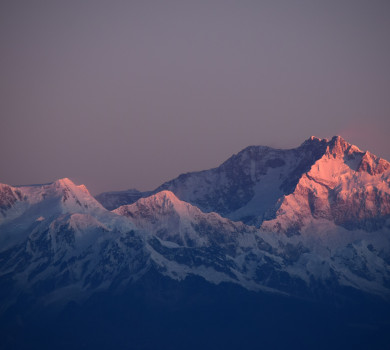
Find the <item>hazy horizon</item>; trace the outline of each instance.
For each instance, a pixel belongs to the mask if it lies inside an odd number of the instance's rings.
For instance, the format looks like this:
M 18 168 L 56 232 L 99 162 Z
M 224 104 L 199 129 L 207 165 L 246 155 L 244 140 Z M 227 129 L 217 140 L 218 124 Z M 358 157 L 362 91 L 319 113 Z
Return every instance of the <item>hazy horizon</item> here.
M 0 106 L 0 153 L 2 167 L 0 182 L 17 185 L 49 182 L 66 176 L 78 184 L 84 183 L 92 193 L 133 188 L 150 190 L 182 173 L 216 167 L 232 155 L 251 145 L 263 145 L 279 148 L 295 148 L 312 135 L 323 139 L 338 135 L 358 146 L 390 161 L 390 143 L 388 135 L 390 128 L 390 40 L 389 1 L 334 1 L 224 1 L 220 0 L 114 1 L 6 1 L 0 3 L 0 41 L 2 45 L 0 64 L 2 102 Z

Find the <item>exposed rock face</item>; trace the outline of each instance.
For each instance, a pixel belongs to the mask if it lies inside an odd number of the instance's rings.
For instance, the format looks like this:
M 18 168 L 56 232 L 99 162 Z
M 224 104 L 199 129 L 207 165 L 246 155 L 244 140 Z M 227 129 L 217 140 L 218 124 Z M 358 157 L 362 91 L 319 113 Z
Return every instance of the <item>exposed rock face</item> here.
M 205 212 L 216 212 L 225 217 L 248 224 L 259 226 L 264 219 L 273 217 L 275 213 L 275 207 L 280 197 L 293 191 L 302 175 L 309 170 L 313 163 L 323 155 L 328 145 L 328 141 L 312 137 L 297 148 L 289 150 L 283 150 L 260 146 L 250 146 L 230 158 L 220 166 L 214 169 L 198 172 L 183 174 L 177 178 L 162 185 L 152 192 L 139 194 L 133 191 L 111 192 L 102 194 L 96 197 L 105 207 L 111 209 L 116 205 L 130 204 L 143 197 L 166 190 L 173 192 L 179 199 L 191 203 Z
M 325 219 L 349 229 L 361 229 L 372 231 L 384 226 L 390 214 L 389 187 L 389 179 L 390 163 L 368 152 L 363 152 L 357 147 L 348 143 L 342 137 L 336 136 L 330 140 L 311 137 L 299 147 L 291 150 L 282 150 L 259 146 L 251 146 L 233 156 L 217 168 L 205 171 L 184 174 L 164 184 L 152 192 L 157 193 L 163 190 L 170 190 L 180 199 L 196 206 L 205 212 L 216 212 L 227 218 L 264 229 L 291 234 L 301 232 L 305 225 L 318 219 Z M 137 199 L 152 194 L 139 192 L 132 198 L 127 191 L 103 194 L 99 198 L 110 198 L 103 202 L 108 208 L 128 200 L 130 204 Z
M 374 324 L 380 331 L 373 334 L 371 324 L 367 329 L 370 335 L 388 333 L 388 312 L 390 296 L 390 172 L 389 163 L 336 137 L 329 141 L 312 137 L 294 150 L 277 150 L 265 147 L 248 147 L 215 169 L 182 175 L 163 185 L 152 194 L 131 191 L 102 195 L 112 207 L 128 199 L 133 202 L 110 211 L 102 207 L 89 193 L 85 186 L 77 186 L 67 178 L 49 184 L 17 187 L 0 184 L 0 330 L 20 349 L 18 337 L 13 338 L 8 325 L 13 323 L 20 336 L 27 333 L 29 321 L 42 331 L 42 344 L 47 347 L 47 333 L 52 334 L 54 344 L 58 344 L 56 329 L 64 330 L 63 344 L 69 344 L 69 324 L 73 325 L 76 335 L 87 324 L 90 330 L 85 339 L 95 338 L 95 326 L 104 319 L 109 330 L 122 326 L 121 340 L 131 327 L 134 337 L 128 342 L 130 349 L 140 334 L 132 326 L 139 325 L 149 342 L 151 326 L 156 332 L 156 348 L 160 347 L 161 321 L 175 310 L 185 310 L 174 326 L 167 324 L 174 339 L 182 321 L 211 305 L 215 306 L 202 321 L 202 332 L 209 328 L 209 318 L 216 312 L 221 313 L 222 337 L 226 330 L 224 321 L 232 307 L 242 310 L 242 304 L 252 311 L 242 313 L 242 319 L 253 313 L 255 322 L 266 306 L 271 311 L 261 327 L 274 317 L 276 306 L 280 314 L 270 327 L 278 337 L 280 324 L 289 329 L 299 319 L 324 319 L 313 308 L 317 303 L 323 310 L 333 305 L 347 305 L 344 310 L 349 316 L 340 332 L 338 307 L 334 320 L 338 346 L 340 333 L 345 331 L 350 345 L 351 323 L 356 321 L 356 309 L 370 310 L 362 313 L 361 320 L 364 330 L 368 319 L 378 319 Z M 119 315 L 116 324 L 102 312 L 102 304 L 108 310 L 116 309 Z M 275 301 L 256 307 L 247 301 L 254 296 Z M 285 319 L 285 305 L 293 305 L 294 317 L 291 322 Z M 41 327 L 40 318 L 46 312 L 49 327 Z M 385 324 L 371 310 L 383 310 Z M 257 323 L 248 324 L 258 340 Z M 229 295 L 226 303 L 216 303 L 222 295 Z M 297 331 L 306 338 L 307 325 Z M 205 298 L 199 299 L 199 286 L 205 291 Z M 310 348 L 318 344 L 318 336 L 314 336 Z M 76 341 L 73 345 L 85 348 L 85 343 Z M 152 322 L 145 318 L 145 312 L 153 315 Z M 30 338 L 26 340 L 24 348 L 31 348 Z M 361 348 L 373 348 L 371 340 Z M 127 322 L 129 314 L 134 321 L 130 327 Z M 209 298 L 212 290 L 216 291 L 215 300 Z M 265 347 L 275 348 L 273 340 Z M 189 339 L 199 332 L 191 330 Z M 205 332 L 207 345 L 210 340 L 209 333 Z M 350 302 L 356 305 L 351 315 Z M 195 325 L 199 327 L 199 318 L 195 317 Z M 302 299 L 308 307 L 302 310 Z M 325 325 L 333 323 L 324 317 Z M 141 342 L 139 349 L 150 343 Z M 184 305 L 192 305 L 189 313 Z M 102 346 L 97 339 L 95 349 Z M 261 337 L 259 347 L 265 345 Z
M 5 223 L 12 225 L 13 221 L 18 220 L 19 217 L 24 216 L 24 221 L 35 222 L 39 217 L 38 212 L 45 212 L 44 217 L 48 217 L 63 213 L 88 212 L 91 210 L 104 210 L 100 203 L 94 199 L 84 185 L 76 186 L 71 180 L 64 178 L 49 184 L 22 186 L 14 187 L 6 185 L 0 184 L 0 224 Z
M 302 176 L 293 192 L 280 199 L 280 206 L 274 219 L 263 222 L 262 229 L 289 233 L 298 233 L 307 225 L 318 219 L 325 219 L 333 222 L 348 229 L 363 229 L 369 231 L 377 230 L 385 225 L 387 220 L 390 216 L 390 181 L 389 162 L 367 153 L 363 153 L 355 146 L 349 144 L 340 137 L 335 137 L 329 142 L 324 155 L 314 163 L 309 171 Z
M 159 238 L 166 241 L 170 241 L 180 245 L 188 247 L 231 244 L 238 245 L 238 237 L 246 233 L 255 233 L 254 228 L 249 227 L 239 222 L 234 222 L 222 217 L 216 213 L 204 213 L 198 208 L 178 199 L 171 191 L 162 191 L 147 198 L 142 198 L 133 204 L 120 207 L 112 212 L 129 218 L 134 225 L 146 232 L 155 234 Z
M 387 161 L 381 158 L 377 157 L 369 152 L 365 152 L 360 163 L 358 168 L 357 171 L 361 171 L 369 173 L 371 175 L 376 175 L 381 174 L 387 171 L 390 167 L 390 163 Z
M 6 215 L 6 211 L 11 208 L 18 201 L 19 201 L 23 200 L 21 192 L 14 188 L 10 186 L 4 184 L 0 184 L 0 213 L 4 216 Z
M 102 290 L 110 290 L 115 292 L 138 279 L 150 270 L 180 282 L 190 276 L 198 276 L 211 283 L 231 282 L 253 291 L 264 291 L 314 297 L 320 293 L 332 294 L 335 289 L 351 288 L 384 297 L 390 297 L 390 203 L 390 170 L 387 162 L 362 151 L 337 136 L 329 141 L 312 137 L 294 150 L 277 150 L 265 147 L 249 147 L 231 158 L 216 169 L 183 175 L 161 186 L 161 190 L 132 204 L 122 206 L 111 212 L 104 208 L 92 197 L 84 186 L 77 186 L 67 178 L 44 185 L 14 187 L 6 185 L 0 186 L 0 288 L 5 307 L 26 293 L 39 301 L 80 300 Z
M 233 156 L 224 163 L 220 167 L 206 171 L 181 175 L 177 178 L 162 185 L 155 191 L 160 191 L 164 189 L 172 191 L 177 197 L 194 205 L 206 212 L 214 211 L 233 220 L 239 220 L 249 224 L 259 224 L 264 218 L 273 214 L 275 204 L 282 195 L 291 192 L 294 188 L 300 177 L 305 171 L 309 170 L 312 163 L 319 158 L 324 151 L 327 143 L 322 140 L 312 138 L 296 149 L 288 150 L 281 150 L 258 146 L 251 146 Z

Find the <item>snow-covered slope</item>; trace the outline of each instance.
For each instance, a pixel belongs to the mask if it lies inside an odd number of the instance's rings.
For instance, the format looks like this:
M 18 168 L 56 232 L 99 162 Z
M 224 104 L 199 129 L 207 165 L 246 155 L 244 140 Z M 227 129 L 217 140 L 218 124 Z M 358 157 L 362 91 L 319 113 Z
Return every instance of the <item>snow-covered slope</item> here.
M 216 213 L 204 213 L 198 208 L 178 199 L 171 191 L 162 191 L 149 197 L 140 199 L 134 204 L 122 206 L 112 212 L 128 217 L 133 224 L 138 228 L 144 231 L 155 235 L 162 240 L 174 242 L 179 245 L 188 247 L 223 244 L 229 242 L 236 241 L 238 236 L 248 232 L 254 232 L 254 228 L 251 228 L 239 222 L 236 223 L 222 217 Z
M 390 195 L 389 184 L 390 166 L 388 162 L 358 148 L 337 137 L 329 141 L 312 137 L 294 150 L 277 150 L 265 147 L 249 147 L 231 158 L 216 169 L 183 175 L 163 185 L 151 195 L 136 193 L 137 201 L 110 211 L 106 209 L 92 197 L 84 186 L 77 186 L 67 178 L 46 185 L 18 186 L 0 185 L 0 285 L 2 304 L 5 308 L 22 295 L 27 293 L 37 300 L 48 302 L 61 302 L 75 298 L 82 299 L 100 290 L 124 288 L 151 270 L 179 281 L 189 276 L 199 276 L 211 283 L 232 282 L 254 291 L 263 290 L 312 298 L 319 295 L 341 293 L 348 288 L 389 298 L 390 294 Z
M 251 224 L 259 224 L 265 217 L 272 216 L 276 202 L 283 194 L 292 192 L 302 173 L 310 169 L 311 164 L 320 157 L 326 146 L 326 141 L 313 138 L 296 149 L 288 150 L 281 150 L 260 146 L 251 146 L 233 156 L 217 168 L 201 172 L 184 174 L 175 179 L 164 184 L 155 191 L 164 189 L 171 190 L 181 199 L 197 206 L 206 212 L 214 211 L 235 221 L 239 220 Z
M 47 224 L 43 221 L 32 227 L 31 231 L 23 242 L 11 246 L 0 252 L 0 283 L 3 292 L 0 313 L 13 304 L 20 298 L 26 295 L 33 300 L 33 304 L 54 304 L 64 305 L 70 300 L 82 300 L 99 291 L 109 289 L 119 276 L 123 276 L 117 285 L 124 285 L 138 278 L 148 266 L 148 255 L 141 237 L 135 234 L 129 222 L 125 231 L 123 225 L 119 227 L 112 224 L 110 228 L 96 217 L 89 214 L 63 214 Z
M 348 229 L 361 228 L 370 232 L 385 226 L 390 214 L 390 188 L 389 183 L 390 163 L 368 152 L 363 152 L 357 147 L 348 143 L 339 136 L 335 136 L 331 140 L 312 137 L 307 140 L 298 148 L 287 150 L 274 149 L 262 146 L 251 146 L 233 156 L 217 168 L 204 171 L 184 174 L 164 184 L 151 193 L 155 193 L 167 190 L 173 192 L 178 198 L 200 208 L 203 212 L 215 212 L 234 221 L 239 221 L 271 231 L 284 232 L 289 234 L 300 232 L 305 224 L 319 218 L 326 219 Z M 139 198 L 151 194 L 138 192 L 136 197 L 125 196 L 126 192 L 101 194 L 99 198 L 109 198 L 110 202 L 102 200 L 103 205 L 111 207 L 127 200 L 129 205 Z
M 100 215 L 102 219 L 110 214 L 96 200 L 88 191 L 84 185 L 76 186 L 71 180 L 64 178 L 49 184 L 13 187 L 8 185 L 0 184 L 0 223 L 1 227 L 0 236 L 0 251 L 13 244 L 23 241 L 34 228 L 36 225 L 48 225 L 59 216 L 76 213 L 85 214 Z
M 390 256 L 390 230 L 384 229 L 370 234 L 362 230 L 349 231 L 326 220 L 322 219 L 304 235 L 289 236 L 282 234 L 261 231 L 253 227 L 224 218 L 216 213 L 204 213 L 190 204 L 179 200 L 172 192 L 163 191 L 147 198 L 140 199 L 136 203 L 118 208 L 114 212 L 127 217 L 145 235 L 151 258 L 163 273 L 175 279 L 182 279 L 191 274 L 200 275 L 210 282 L 215 283 L 226 281 L 237 283 L 251 290 L 269 290 L 294 294 L 298 294 L 305 290 L 315 294 L 319 288 L 323 292 L 331 286 L 340 288 L 349 286 L 370 293 L 389 295 L 390 291 L 387 285 L 390 281 L 390 272 L 388 263 Z
M 304 230 L 310 223 L 313 230 L 313 224 L 320 219 L 325 219 L 350 230 L 355 229 L 362 229 L 368 231 L 374 231 L 386 226 L 390 227 L 390 163 L 385 160 L 375 156 L 368 152 L 363 152 L 339 137 L 335 137 L 328 143 L 324 155 L 311 166 L 310 170 L 301 176 L 293 192 L 282 197 L 279 202 L 279 208 L 274 219 L 263 222 L 262 228 L 269 231 L 284 232 L 290 234 L 298 233 Z
M 154 265 L 161 273 L 174 279 L 181 280 L 190 275 L 197 275 L 212 283 L 217 284 L 223 281 L 237 283 L 250 289 L 259 290 L 259 289 L 272 290 L 265 285 L 254 283 L 251 276 L 246 276 L 241 269 L 241 264 L 236 261 L 242 254 L 257 247 L 256 228 L 247 226 L 240 222 L 233 222 L 215 213 L 204 213 L 198 208 L 180 200 L 171 191 L 162 191 L 149 197 L 140 199 L 135 204 L 118 207 L 114 212 L 128 218 L 146 239 L 147 247 Z
M 32 209 L 41 205 L 44 212 L 62 213 L 69 212 L 87 212 L 93 210 L 104 209 L 90 194 L 84 185 L 76 186 L 69 178 L 64 178 L 49 184 L 13 187 L 5 184 L 0 184 L 0 223 L 4 223 L 14 219 Z
M 11 290 L 2 307 L 6 307 L 24 293 L 33 294 L 36 299 L 48 303 L 55 302 L 64 303 L 70 297 L 84 298 L 102 288 L 108 288 L 119 274 L 126 274 L 122 283 L 136 278 L 137 274 L 148 266 L 146 262 L 148 257 L 142 238 L 134 232 L 135 227 L 129 220 L 105 209 L 94 199 L 83 185 L 77 187 L 70 179 L 62 179 L 49 184 L 14 187 L 6 185 L 1 185 L 2 210 L 0 224 L 0 282 L 4 290 Z
M 292 192 L 296 184 L 303 173 L 309 170 L 312 164 L 323 155 L 327 145 L 326 140 L 311 138 L 296 149 L 284 150 L 261 146 L 250 146 L 230 158 L 220 166 L 209 170 L 184 174 L 175 179 L 165 183 L 152 192 L 146 193 L 148 195 L 166 190 L 173 192 L 177 197 L 196 206 L 205 212 L 216 212 L 226 217 L 236 221 L 240 220 L 249 224 L 260 224 L 264 217 L 272 216 L 275 204 L 283 194 Z M 97 197 L 105 207 L 111 207 L 114 202 L 114 197 L 118 198 L 118 203 L 126 199 L 126 191 L 102 194 Z M 132 198 L 128 197 L 128 204 L 133 203 Z

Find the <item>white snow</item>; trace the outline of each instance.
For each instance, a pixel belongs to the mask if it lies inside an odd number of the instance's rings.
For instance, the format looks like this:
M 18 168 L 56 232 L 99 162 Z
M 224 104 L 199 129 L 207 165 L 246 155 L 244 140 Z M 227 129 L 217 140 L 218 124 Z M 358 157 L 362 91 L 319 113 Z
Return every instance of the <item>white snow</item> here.
M 313 280 L 324 282 L 335 277 L 340 285 L 346 285 L 374 294 L 389 295 L 390 268 L 388 262 L 390 255 L 390 219 L 379 229 L 368 232 L 362 229 L 347 229 L 337 223 L 349 215 L 357 220 L 376 216 L 385 217 L 390 214 L 390 170 L 373 155 L 364 153 L 369 166 L 374 169 L 373 175 L 359 168 L 363 154 L 358 148 L 350 145 L 340 138 L 334 138 L 329 143 L 326 153 L 301 177 L 292 193 L 284 196 L 280 186 L 289 175 L 289 169 L 302 158 L 294 152 L 274 153 L 265 148 L 271 160 L 282 159 L 281 166 L 269 167 L 265 173 L 248 154 L 243 154 L 249 161 L 246 175 L 255 183 L 253 199 L 229 215 L 229 220 L 214 212 L 203 213 L 198 207 L 179 199 L 180 195 L 165 190 L 110 212 L 103 208 L 89 193 L 83 185 L 78 186 L 65 177 L 50 184 L 14 187 L 0 184 L 4 210 L 0 214 L 0 252 L 16 246 L 20 257 L 27 256 L 30 262 L 23 271 L 14 273 L 22 291 L 33 283 L 64 273 L 59 267 L 61 262 L 65 262 L 70 281 L 68 285 L 53 292 L 47 300 L 53 302 L 73 295 L 82 295 L 90 285 L 86 277 L 100 272 L 102 280 L 97 288 L 108 288 L 122 266 L 137 266 L 136 254 L 145 254 L 145 262 L 141 269 L 129 274 L 126 281 L 138 278 L 154 263 L 161 268 L 162 273 L 174 279 L 180 280 L 191 274 L 199 275 L 212 283 L 230 282 L 239 284 L 248 289 L 280 292 L 268 286 L 267 276 L 257 276 L 258 268 L 264 265 L 275 273 L 282 272 L 305 282 L 309 287 Z M 182 198 L 200 199 L 217 183 L 227 181 L 226 173 L 202 172 L 209 186 L 201 186 L 200 178 L 190 177 Z M 218 254 L 213 262 L 224 269 L 218 270 L 211 264 L 187 264 L 174 260 L 175 252 L 196 250 L 202 260 L 213 259 L 211 247 L 218 247 Z M 260 229 L 230 220 L 252 215 L 261 219 L 279 204 L 275 218 L 264 222 Z M 18 263 L 7 264 L 6 260 L 0 270 L 0 275 L 14 272 Z M 59 264 L 51 263 L 30 279 L 28 274 L 44 265 L 50 257 Z M 288 236 L 284 233 L 297 224 L 300 234 Z M 157 239 L 163 248 L 159 253 L 153 248 L 152 239 Z M 134 244 L 128 242 L 133 234 L 136 240 Z M 322 141 L 312 137 L 311 142 Z

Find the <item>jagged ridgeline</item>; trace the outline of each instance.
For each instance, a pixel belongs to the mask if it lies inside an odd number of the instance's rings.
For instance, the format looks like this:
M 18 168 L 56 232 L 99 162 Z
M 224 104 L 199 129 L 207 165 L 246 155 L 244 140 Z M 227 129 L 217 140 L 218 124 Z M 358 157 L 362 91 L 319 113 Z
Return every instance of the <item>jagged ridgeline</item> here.
M 143 349 L 222 348 L 286 348 L 292 338 L 303 348 L 314 348 L 320 337 L 324 348 L 382 349 L 389 342 L 390 280 L 390 163 L 339 138 L 329 140 L 311 137 L 296 149 L 284 150 L 255 145 L 246 148 L 216 168 L 182 175 L 149 192 L 129 191 L 104 193 L 94 198 L 83 185 L 78 186 L 66 178 L 49 184 L 25 186 L 0 185 L 0 304 L 1 348 L 69 348 L 92 349 L 110 347 Z M 276 329 L 287 336 L 281 338 Z
M 390 213 L 388 178 L 389 162 L 346 142 L 342 137 L 336 136 L 330 140 L 311 137 L 298 148 L 285 150 L 259 146 L 250 146 L 230 158 L 217 168 L 204 171 L 188 173 L 165 183 L 153 191 L 141 192 L 134 190 L 102 193 L 95 198 L 110 211 L 122 205 L 131 204 L 141 198 L 166 190 L 173 192 L 178 198 L 195 206 L 205 212 L 215 212 L 234 221 L 241 221 L 246 224 L 281 231 L 299 231 L 313 218 L 324 218 L 346 228 L 360 228 L 372 230 L 384 225 Z

